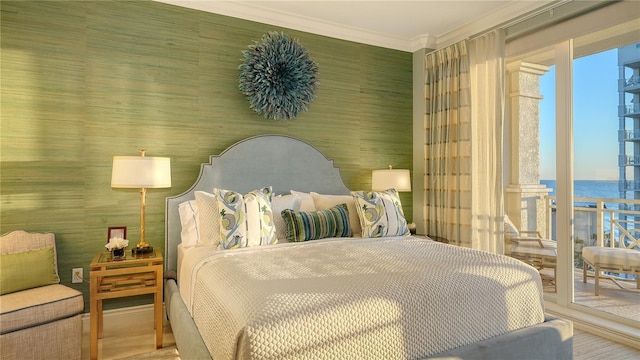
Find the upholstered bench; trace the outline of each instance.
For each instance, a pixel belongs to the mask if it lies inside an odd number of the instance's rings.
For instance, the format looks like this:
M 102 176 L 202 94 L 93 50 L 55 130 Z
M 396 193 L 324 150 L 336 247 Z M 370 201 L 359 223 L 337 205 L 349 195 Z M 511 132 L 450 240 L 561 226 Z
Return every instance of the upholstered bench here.
M 637 288 L 640 289 L 640 251 L 629 248 L 616 248 L 593 246 L 589 246 L 582 249 L 583 267 L 583 282 L 587 283 L 587 269 L 589 265 L 594 269 L 595 275 L 595 295 L 599 296 L 599 283 L 601 271 L 608 271 L 618 273 L 625 273 L 636 274 L 637 278 Z M 622 288 L 614 278 L 610 278 L 615 284 Z
M 40 234 L 15 231 L 0 237 L 0 257 L 2 272 L 0 278 L 0 359 L 60 359 L 69 360 L 81 358 L 82 340 L 82 323 L 81 318 L 84 308 L 83 294 L 69 287 L 59 284 L 54 233 Z

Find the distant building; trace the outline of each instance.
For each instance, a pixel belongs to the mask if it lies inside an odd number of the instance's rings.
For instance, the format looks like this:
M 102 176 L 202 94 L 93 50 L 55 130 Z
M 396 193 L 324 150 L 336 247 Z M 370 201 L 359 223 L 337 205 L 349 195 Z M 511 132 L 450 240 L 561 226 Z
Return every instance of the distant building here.
M 618 160 L 619 168 L 619 190 L 621 199 L 640 199 L 640 43 L 618 48 L 618 58 L 619 78 L 618 82 L 619 102 L 618 110 L 619 128 L 619 156 Z M 640 208 L 630 210 L 640 210 Z

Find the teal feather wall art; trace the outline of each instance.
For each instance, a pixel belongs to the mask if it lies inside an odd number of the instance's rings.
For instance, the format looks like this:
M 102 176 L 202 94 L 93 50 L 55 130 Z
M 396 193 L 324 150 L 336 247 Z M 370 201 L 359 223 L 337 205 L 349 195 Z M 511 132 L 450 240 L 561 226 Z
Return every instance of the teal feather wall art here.
M 306 50 L 297 40 L 291 38 L 283 33 L 271 32 L 263 35 L 262 39 L 249 46 L 249 50 L 243 50 L 244 62 L 240 65 L 239 88 L 248 100 L 251 108 L 268 119 L 289 120 L 298 116 L 300 112 L 307 111 L 311 102 L 315 99 L 315 95 L 318 85 L 318 67 Z

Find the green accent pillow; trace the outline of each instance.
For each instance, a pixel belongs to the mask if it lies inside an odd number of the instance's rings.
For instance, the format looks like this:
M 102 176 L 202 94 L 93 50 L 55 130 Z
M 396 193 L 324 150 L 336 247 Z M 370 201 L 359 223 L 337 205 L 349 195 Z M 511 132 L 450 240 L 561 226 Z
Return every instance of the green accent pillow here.
M 0 254 L 0 295 L 42 286 L 59 283 L 60 281 L 56 271 L 53 246 L 41 249 L 16 253 Z
M 349 223 L 349 216 L 347 204 L 339 204 L 327 210 L 323 210 L 308 212 L 285 209 L 281 212 L 283 218 L 287 226 L 287 240 L 290 242 L 298 242 L 333 237 L 353 237 L 353 231 Z

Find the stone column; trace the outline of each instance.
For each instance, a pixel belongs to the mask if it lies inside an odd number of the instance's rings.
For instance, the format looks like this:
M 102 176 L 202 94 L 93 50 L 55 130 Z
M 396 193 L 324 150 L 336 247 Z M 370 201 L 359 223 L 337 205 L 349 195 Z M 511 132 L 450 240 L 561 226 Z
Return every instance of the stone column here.
M 552 189 L 540 184 L 540 163 L 539 104 L 541 97 L 538 78 L 550 69 L 546 66 L 518 61 L 507 65 L 508 90 L 509 97 L 507 110 L 509 115 L 510 123 L 506 128 L 509 132 L 505 133 L 508 164 L 508 183 L 505 196 L 505 210 L 507 214 L 517 227 L 522 230 L 538 230 L 545 236 L 547 235 L 546 218 L 546 208 L 544 198 Z

